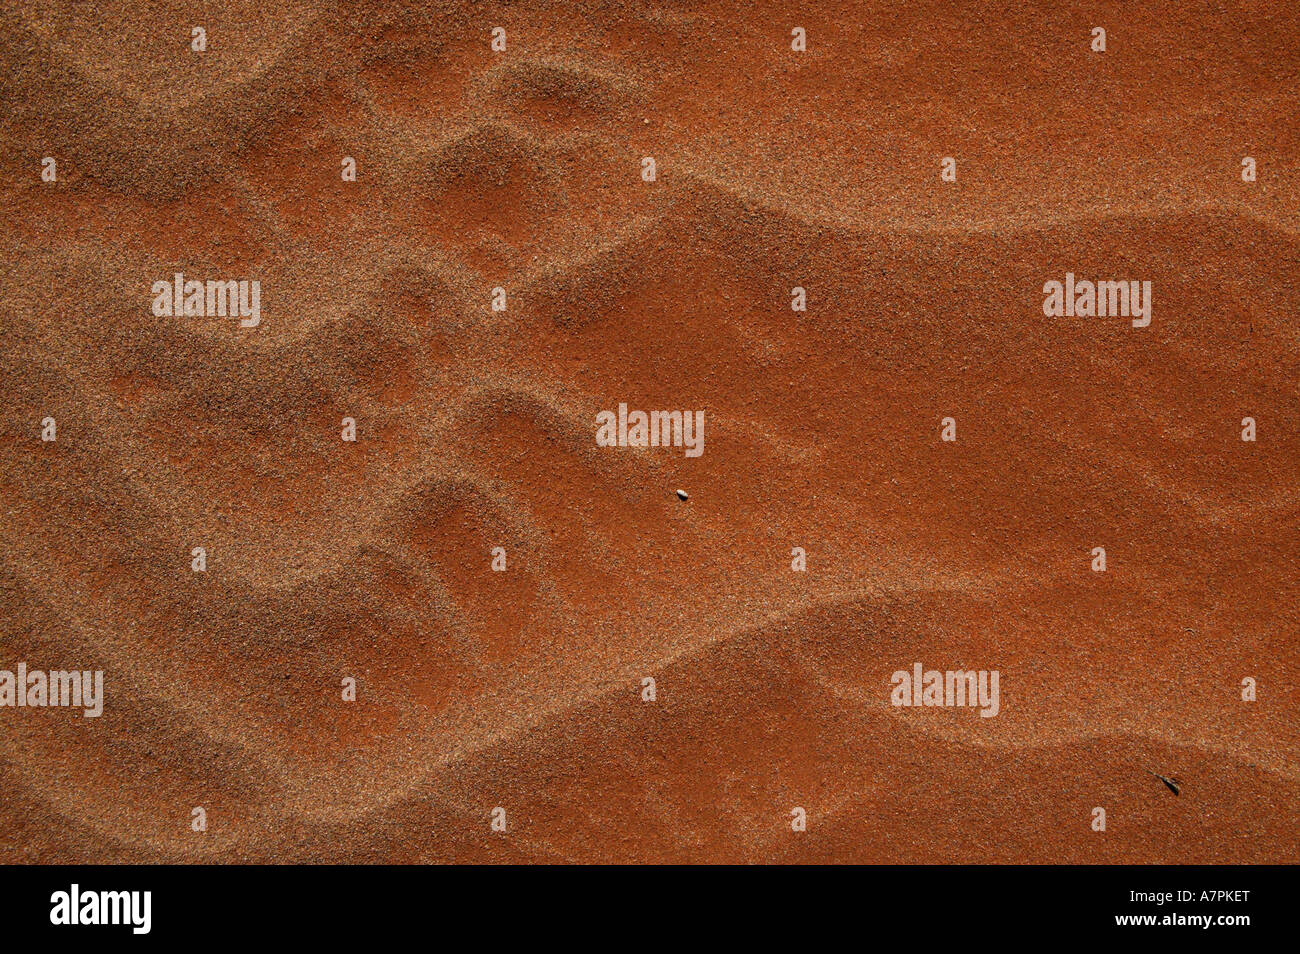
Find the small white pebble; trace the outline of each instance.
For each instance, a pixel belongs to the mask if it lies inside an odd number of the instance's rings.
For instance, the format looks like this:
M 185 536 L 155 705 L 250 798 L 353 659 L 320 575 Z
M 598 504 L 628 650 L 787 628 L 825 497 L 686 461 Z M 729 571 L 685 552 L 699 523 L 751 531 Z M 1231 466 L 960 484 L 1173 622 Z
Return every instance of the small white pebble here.
M 689 495 L 684 490 L 678 489 L 676 492 L 677 497 L 681 500 L 684 501 L 688 500 Z

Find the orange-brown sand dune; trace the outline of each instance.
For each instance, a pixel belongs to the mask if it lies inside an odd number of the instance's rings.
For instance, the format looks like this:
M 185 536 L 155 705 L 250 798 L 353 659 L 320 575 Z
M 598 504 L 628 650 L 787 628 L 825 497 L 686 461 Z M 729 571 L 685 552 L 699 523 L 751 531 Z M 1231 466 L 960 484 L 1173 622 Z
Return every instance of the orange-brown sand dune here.
M 103 708 L 0 705 L 0 861 L 1296 862 L 1300 822 L 1300 331 L 1300 24 L 1287 2 L 1133 2 L 579 3 L 4 3 L 0 57 L 0 704 L 5 670 L 103 670 Z M 620 407 L 703 412 L 703 448 L 597 446 L 597 415 Z M 894 675 L 915 665 L 999 674 L 998 708 L 899 705 Z M 1044 284 L 1078 279 L 1150 282 L 1150 317 L 1044 314 Z M 160 312 L 154 283 L 186 279 L 260 282 L 259 319 Z

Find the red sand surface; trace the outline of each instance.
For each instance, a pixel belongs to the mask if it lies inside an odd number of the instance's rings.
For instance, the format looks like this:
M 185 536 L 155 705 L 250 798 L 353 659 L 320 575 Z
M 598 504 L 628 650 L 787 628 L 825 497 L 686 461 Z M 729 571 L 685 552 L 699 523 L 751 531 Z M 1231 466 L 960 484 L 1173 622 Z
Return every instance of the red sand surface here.
M 1290 2 L 669 3 L 5 3 L 0 33 L 0 667 L 104 669 L 108 699 L 98 720 L 67 709 L 0 708 L 0 861 L 741 861 L 1296 862 L 1300 806 L 1300 402 L 1300 20 Z M 1001 672 L 1001 713 L 890 706 L 890 674 L 914 664 Z M 174 274 L 262 281 L 262 324 L 152 314 L 150 284 Z M 705 453 L 595 446 L 595 413 L 618 406 L 706 411 Z M 1043 317 L 1041 287 L 1066 273 L 1153 282 L 1153 320 Z M 941 157 L 957 158 L 958 181 L 940 181 Z M 58 158 L 58 182 L 40 180 L 43 156 Z M 1089 50 L 1092 27 L 1108 29 L 1106 53 Z M 342 156 L 357 158 L 357 182 L 340 180 Z M 807 312 L 791 311 L 791 287 L 807 288 Z M 207 51 L 190 50 L 191 26 L 207 29 Z M 357 419 L 358 441 L 340 441 L 342 417 Z M 489 309 L 493 287 L 508 289 L 508 311 Z M 945 416 L 958 421 L 957 443 L 938 439 Z M 190 572 L 194 546 L 208 550 L 207 572 Z M 1242 417 L 1258 420 L 1258 441 L 1240 440 Z M 641 157 L 656 157 L 657 181 L 641 181 Z M 790 50 L 792 27 L 807 29 L 807 52 Z M 58 441 L 40 441 L 44 417 L 58 419 Z M 1094 546 L 1107 548 L 1107 572 L 1090 570 Z M 791 548 L 807 549 L 807 572 L 792 572 Z M 495 25 L 507 28 L 506 52 L 488 46 Z

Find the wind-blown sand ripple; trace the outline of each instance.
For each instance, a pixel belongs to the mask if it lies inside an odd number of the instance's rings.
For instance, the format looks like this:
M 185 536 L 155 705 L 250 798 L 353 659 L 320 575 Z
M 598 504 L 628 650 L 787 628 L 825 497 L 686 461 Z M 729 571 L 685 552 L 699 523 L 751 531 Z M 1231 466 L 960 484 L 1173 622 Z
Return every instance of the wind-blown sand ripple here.
M 0 253 L 0 666 L 103 668 L 109 689 L 102 718 L 56 709 L 0 709 L 0 861 L 1295 862 L 1300 781 L 1300 537 L 1298 135 L 1300 32 L 1281 3 L 1104 5 L 1110 50 L 1090 56 L 1082 13 L 1017 2 L 835 3 L 795 15 L 781 5 L 378 3 L 244 4 L 202 16 L 210 49 L 190 52 L 191 11 L 6 4 L 0 23 Z M 1001 671 L 1001 713 L 890 706 L 890 674 L 914 664 Z M 595 446 L 595 414 L 618 406 L 704 409 L 706 453 Z M 174 274 L 261 280 L 262 323 L 152 314 L 149 286 Z M 1152 281 L 1154 319 L 1043 317 L 1043 284 L 1067 273 Z M 59 157 L 58 183 L 40 182 L 43 156 Z M 792 26 L 808 29 L 808 53 L 790 52 Z M 1239 179 L 1243 155 L 1259 160 L 1257 183 Z M 958 157 L 958 182 L 938 178 L 945 155 Z M 958 420 L 958 442 L 938 440 L 945 416 Z M 507 52 L 489 50 L 494 25 L 506 26 Z M 1107 548 L 1107 572 L 1090 571 L 1092 547 Z M 1258 421 L 1258 442 L 1239 440 L 1243 417 Z M 791 572 L 791 548 L 807 550 L 808 572 Z M 507 808 L 507 832 L 489 830 L 493 807 Z M 190 572 L 194 546 L 207 548 L 207 572 Z M 39 440 L 44 417 L 58 419 L 58 441 Z M 1109 813 L 1104 835 L 1088 826 L 1095 805 Z M 1258 680 L 1258 701 L 1241 701 L 1242 677 Z M 790 830 L 792 807 L 807 809 L 808 831 Z M 193 807 L 207 809 L 208 831 L 190 830 Z M 1179 778 L 1176 797 L 1150 773 Z

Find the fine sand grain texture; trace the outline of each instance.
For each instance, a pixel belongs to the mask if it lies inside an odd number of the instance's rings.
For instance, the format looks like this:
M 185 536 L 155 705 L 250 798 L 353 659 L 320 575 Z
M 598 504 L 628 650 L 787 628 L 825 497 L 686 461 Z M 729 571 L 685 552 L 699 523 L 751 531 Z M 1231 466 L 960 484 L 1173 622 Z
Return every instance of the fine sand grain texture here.
M 0 670 L 103 670 L 107 696 L 99 719 L 67 707 L 0 706 L 0 862 L 1295 862 L 1300 856 L 1300 17 L 1286 0 L 1069 3 L 985 0 L 788 3 L 63 2 L 2 0 L 0 55 Z M 703 411 L 705 450 L 596 446 L 596 414 L 619 407 Z M 892 706 L 893 672 L 925 669 L 998 671 L 1001 710 Z M 187 278 L 260 281 L 261 322 L 156 312 L 152 284 Z M 1151 281 L 1152 318 L 1045 315 L 1043 285 L 1077 278 Z

